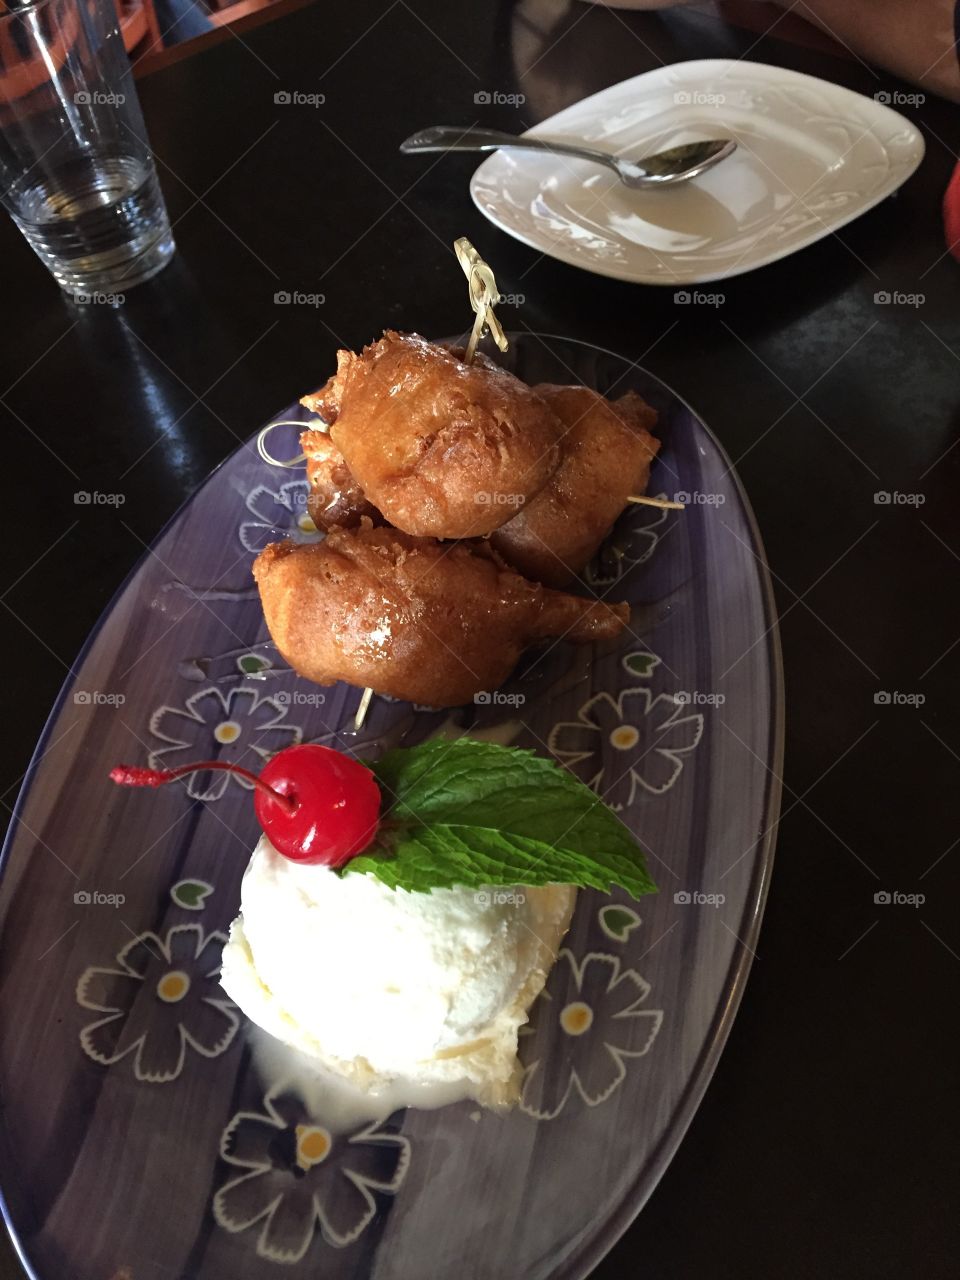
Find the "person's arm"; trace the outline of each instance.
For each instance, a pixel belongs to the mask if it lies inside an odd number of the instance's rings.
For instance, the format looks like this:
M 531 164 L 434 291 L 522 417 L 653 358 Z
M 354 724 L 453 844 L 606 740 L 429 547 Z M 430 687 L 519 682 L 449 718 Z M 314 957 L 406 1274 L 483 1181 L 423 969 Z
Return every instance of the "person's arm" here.
M 795 16 L 803 17 L 836 39 L 857 56 L 944 97 L 960 101 L 960 63 L 957 44 L 960 33 L 960 0 L 772 0 L 777 6 Z M 599 0 L 611 7 L 644 10 L 673 7 L 688 0 Z
M 780 6 L 811 21 L 861 57 L 935 93 L 956 100 L 960 100 L 960 64 L 957 45 L 960 4 L 955 0 L 800 0 L 795 4 L 778 0 Z

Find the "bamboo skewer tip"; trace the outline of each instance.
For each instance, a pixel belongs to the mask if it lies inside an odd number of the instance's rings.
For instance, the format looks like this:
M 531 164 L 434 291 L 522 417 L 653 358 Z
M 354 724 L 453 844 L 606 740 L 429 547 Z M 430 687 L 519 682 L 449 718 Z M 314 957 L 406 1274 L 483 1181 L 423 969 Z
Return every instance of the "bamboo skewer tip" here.
M 366 687 L 363 691 L 354 720 L 354 730 L 359 731 L 363 726 L 374 692 L 371 687 Z
M 627 501 L 630 503 L 649 506 L 667 510 L 685 510 L 685 504 L 677 501 L 645 495 L 629 495 Z

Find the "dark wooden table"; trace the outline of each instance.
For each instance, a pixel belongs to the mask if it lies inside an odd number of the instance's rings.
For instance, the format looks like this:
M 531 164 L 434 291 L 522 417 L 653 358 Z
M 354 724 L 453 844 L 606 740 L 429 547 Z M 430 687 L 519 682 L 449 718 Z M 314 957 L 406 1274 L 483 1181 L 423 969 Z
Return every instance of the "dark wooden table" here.
M 726 1053 L 689 1134 L 651 1202 L 595 1276 L 712 1280 L 955 1277 L 958 1251 L 954 1029 L 960 971 L 957 669 L 960 560 L 960 268 L 945 255 L 938 209 L 960 139 L 958 108 L 934 100 L 906 109 L 927 138 L 927 158 L 901 193 L 848 228 L 783 263 L 722 283 L 723 307 L 675 307 L 671 292 L 629 287 L 558 265 L 500 235 L 474 211 L 466 190 L 473 159 L 403 159 L 396 144 L 414 128 L 440 121 L 522 128 L 594 90 L 667 61 L 732 54 L 793 67 L 871 94 L 908 87 L 857 62 L 719 25 L 699 14 L 630 15 L 559 3 L 460 6 L 428 0 L 295 8 L 275 22 L 225 34 L 142 79 L 141 94 L 180 247 L 176 263 L 117 310 L 67 303 L 6 219 L 0 225 L 6 309 L 0 364 L 5 457 L 3 610 L 6 720 L 1 778 L 7 807 L 68 665 L 122 577 L 202 477 L 278 407 L 328 374 L 336 346 L 361 344 L 387 325 L 441 335 L 465 328 L 464 285 L 448 246 L 466 233 L 496 267 L 502 291 L 527 295 L 514 325 L 589 339 L 640 360 L 693 403 L 736 459 L 764 535 L 781 610 L 788 704 L 787 768 L 776 872 L 754 972 Z M 123 508 L 74 505 L 75 490 L 124 493 Z M 481 89 L 526 95 L 521 107 L 474 105 Z M 880 890 L 925 894 L 922 907 L 874 904 Z M 323 108 L 275 104 L 276 93 L 325 93 Z M 325 295 L 323 306 L 274 305 L 279 291 Z M 923 294 L 922 306 L 875 304 L 880 290 Z M 879 490 L 922 495 L 923 505 L 876 505 Z M 922 706 L 877 704 L 879 691 L 924 695 Z M 20 1274 L 9 1251 L 0 1262 L 3 1280 Z

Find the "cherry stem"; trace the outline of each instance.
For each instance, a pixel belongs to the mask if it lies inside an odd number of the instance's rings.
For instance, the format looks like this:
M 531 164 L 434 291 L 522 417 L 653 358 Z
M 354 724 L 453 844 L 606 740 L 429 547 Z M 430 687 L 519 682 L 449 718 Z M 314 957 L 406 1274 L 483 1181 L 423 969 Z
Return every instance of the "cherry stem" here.
M 297 811 L 297 803 L 292 796 L 283 794 L 264 782 L 253 772 L 241 766 L 227 762 L 214 760 L 193 763 L 173 769 L 154 769 L 122 764 L 114 767 L 110 772 L 110 777 L 117 785 L 158 787 L 195 772 L 208 771 L 224 771 L 244 779 L 277 802 L 290 817 Z

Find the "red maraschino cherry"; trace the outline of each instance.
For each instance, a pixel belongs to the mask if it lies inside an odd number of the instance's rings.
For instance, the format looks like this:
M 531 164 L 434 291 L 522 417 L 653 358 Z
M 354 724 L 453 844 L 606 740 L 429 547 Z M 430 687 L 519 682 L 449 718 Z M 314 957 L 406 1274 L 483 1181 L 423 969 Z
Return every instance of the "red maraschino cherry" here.
M 201 761 L 166 771 L 123 765 L 111 769 L 110 778 L 120 785 L 157 787 L 194 772 L 219 769 L 240 776 L 253 785 L 255 811 L 264 832 L 277 851 L 293 861 L 339 867 L 370 846 L 378 828 L 381 794 L 371 770 L 334 749 L 314 744 L 301 744 L 278 752 L 266 765 L 259 776 L 242 767 L 222 761 Z

